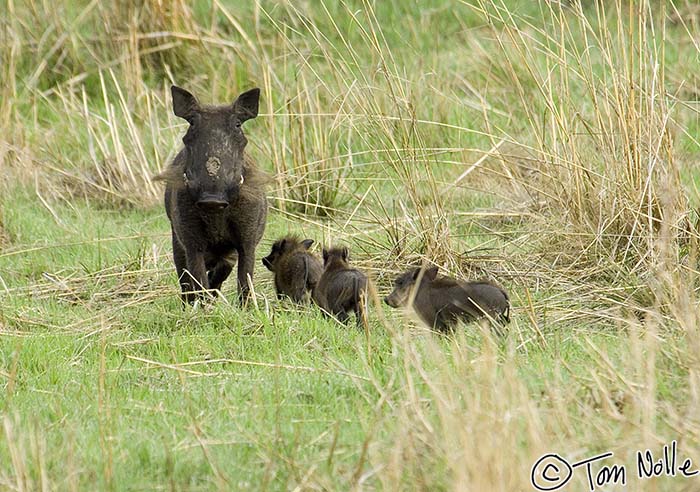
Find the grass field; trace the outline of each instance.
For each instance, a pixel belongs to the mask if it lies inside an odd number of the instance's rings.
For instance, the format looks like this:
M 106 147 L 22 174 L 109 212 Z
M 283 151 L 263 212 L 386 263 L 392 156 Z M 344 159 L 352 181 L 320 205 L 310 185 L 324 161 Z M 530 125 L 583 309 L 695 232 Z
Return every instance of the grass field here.
M 687 458 L 700 470 L 699 195 L 700 10 L 693 1 L 345 0 L 339 2 L 128 0 L 0 0 L 0 490 L 388 490 L 531 491 L 531 469 L 541 455 L 555 452 L 571 464 L 610 451 L 615 455 L 592 465 L 592 483 L 581 465 L 562 490 L 692 491 L 700 489 L 700 476 L 638 477 L 637 451 L 650 450 L 657 462 L 665 445 L 677 440 L 678 466 Z M 253 86 L 262 88 L 261 115 L 246 124 L 250 155 L 271 175 L 267 229 L 257 252 L 254 303 L 245 310 L 237 305 L 234 279 L 224 284 L 225 298 L 203 308 L 181 308 L 160 184 L 151 181 L 178 151 L 187 124 L 172 114 L 170 84 L 191 89 L 204 103 L 226 103 Z M 512 318 L 507 335 L 500 338 L 474 325 L 460 327 L 453 337 L 432 334 L 409 315 L 373 302 L 369 334 L 322 317 L 316 309 L 276 301 L 270 275 L 260 263 L 273 241 L 289 231 L 317 240 L 316 251 L 335 242 L 349 245 L 353 262 L 371 275 L 381 299 L 398 272 L 426 260 L 446 274 L 496 280 L 511 292 Z M 603 466 L 626 466 L 626 483 L 595 483 Z

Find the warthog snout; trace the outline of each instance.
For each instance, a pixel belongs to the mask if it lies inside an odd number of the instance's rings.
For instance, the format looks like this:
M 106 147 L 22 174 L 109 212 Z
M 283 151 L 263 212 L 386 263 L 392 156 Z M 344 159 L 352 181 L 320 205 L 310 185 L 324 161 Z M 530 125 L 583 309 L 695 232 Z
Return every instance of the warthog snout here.
M 229 205 L 229 203 L 223 196 L 219 195 L 204 194 L 196 203 L 196 206 L 200 209 L 206 211 L 220 211 L 226 209 Z
M 386 296 L 384 299 L 384 303 L 385 303 L 390 306 L 395 308 L 399 306 L 398 305 L 395 301 L 395 300 L 390 297 L 392 296 Z

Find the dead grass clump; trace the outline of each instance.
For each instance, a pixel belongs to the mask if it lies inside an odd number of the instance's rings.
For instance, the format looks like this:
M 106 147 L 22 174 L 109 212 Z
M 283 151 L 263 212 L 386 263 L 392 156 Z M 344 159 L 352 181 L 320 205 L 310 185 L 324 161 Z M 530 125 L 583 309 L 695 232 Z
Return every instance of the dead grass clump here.
M 501 6 L 490 2 L 479 2 L 480 8 L 496 36 L 513 85 L 520 95 L 521 111 L 531 126 L 534 143 L 528 146 L 536 155 L 531 169 L 524 175 L 520 165 L 511 168 L 513 188 L 527 191 L 543 219 L 534 226 L 551 225 L 545 229 L 555 232 L 539 245 L 554 256 L 564 255 L 576 263 L 572 268 L 622 263 L 629 273 L 641 274 L 659 262 L 657 244 L 662 224 L 668 223 L 674 249 L 681 248 L 687 235 L 688 199 L 681 185 L 670 124 L 674 115 L 674 103 L 664 89 L 665 60 L 657 26 L 661 25 L 649 6 L 625 9 L 621 4 L 596 3 L 595 17 L 583 13 L 578 3 L 568 15 L 561 15 L 551 4 L 551 24 L 547 30 L 533 26 L 528 20 L 513 15 Z M 519 74 L 524 68 L 528 74 L 523 81 Z M 537 81 L 536 87 L 531 87 L 532 76 Z M 577 42 L 579 36 L 585 40 L 584 45 Z M 533 39 L 539 49 L 531 49 Z
M 72 305 L 79 305 L 95 311 L 109 309 L 117 305 L 135 305 L 148 303 L 166 296 L 174 295 L 173 291 L 163 290 L 162 286 L 169 283 L 164 279 L 169 274 L 161 268 L 162 254 L 154 245 L 152 249 L 143 249 L 127 263 L 118 264 L 93 272 L 87 272 L 79 270 L 65 270 L 43 273 L 41 281 L 23 288 L 14 290 L 16 294 L 29 293 L 34 299 L 57 300 Z
M 98 208 L 107 208 L 126 209 L 150 206 L 156 203 L 156 197 L 144 197 L 138 185 L 130 180 L 130 176 L 119 166 L 116 159 L 107 159 L 95 165 L 92 169 L 67 171 L 62 169 L 54 168 L 45 173 L 46 177 L 38 187 L 36 191 L 44 196 L 68 202 L 78 199 L 84 200 L 89 202 Z
M 435 150 L 429 149 L 427 133 L 420 128 L 417 109 L 423 105 L 425 94 L 405 75 L 401 66 L 394 58 L 371 6 L 355 13 L 343 5 L 361 39 L 352 46 L 344 27 L 337 25 L 327 7 L 317 14 L 318 24 L 311 22 L 307 12 L 290 5 L 287 10 L 292 25 L 298 26 L 293 37 L 284 25 L 274 24 L 290 53 L 303 56 L 309 51 L 331 68 L 325 76 L 315 70 L 313 58 L 302 63 L 296 75 L 297 91 L 287 102 L 290 128 L 289 157 L 270 150 L 278 175 L 278 196 L 290 195 L 288 203 L 279 207 L 296 206 L 296 210 L 325 214 L 330 207 L 360 209 L 376 227 L 386 228 L 392 255 L 402 255 L 404 239 L 391 231 L 395 224 L 385 224 L 393 219 L 386 212 L 395 207 L 410 216 L 411 250 L 427 252 L 431 257 L 450 258 L 450 237 L 449 216 L 434 174 Z M 355 193 L 356 183 L 371 188 L 360 197 Z M 340 51 L 330 36 L 338 39 L 346 49 Z M 383 195 L 396 197 L 396 204 L 387 203 Z M 331 32 L 324 32 L 318 27 L 325 21 Z M 376 64 L 377 70 L 367 71 L 362 66 Z M 280 139 L 271 125 L 271 139 Z M 361 64 L 357 57 L 360 50 L 365 53 Z
M 387 268 L 410 264 L 420 264 L 426 257 L 436 264 L 452 267 L 458 263 L 456 250 L 451 246 L 450 226 L 447 218 L 442 211 L 425 203 L 418 213 L 405 199 L 398 197 L 387 203 L 376 195 L 368 200 L 367 212 L 370 216 L 369 221 L 373 230 L 382 233 L 371 237 L 361 238 L 372 245 L 372 249 L 382 252 L 383 257 L 377 260 Z
M 282 135 L 283 147 L 286 151 L 283 157 L 274 160 L 277 177 L 276 185 L 278 205 L 281 209 L 308 215 L 329 216 L 348 205 L 355 187 L 350 177 L 353 170 L 352 155 L 347 153 L 351 146 L 353 131 L 351 126 L 345 131 L 339 128 L 328 132 L 328 115 L 321 114 L 322 109 L 328 105 L 328 101 L 323 102 L 319 92 L 312 90 L 307 86 L 300 86 L 296 95 L 288 100 L 286 105 L 288 122 L 287 131 Z
M 124 79 L 129 89 L 128 94 L 139 94 L 143 91 L 141 84 L 147 74 L 155 74 L 166 79 L 169 70 L 182 76 L 191 71 L 192 59 L 196 59 L 189 47 L 191 45 L 199 45 L 197 38 L 202 30 L 195 20 L 189 4 L 183 0 L 141 0 L 136 2 L 120 0 L 111 4 L 99 4 L 99 16 L 112 52 L 122 60 L 124 71 Z M 202 46 L 197 46 L 194 51 L 198 51 Z
M 162 153 L 175 148 L 176 128 L 165 90 L 145 92 L 138 106 L 131 104 L 126 96 L 124 87 L 113 71 L 107 74 L 99 73 L 102 104 L 87 105 L 87 95 L 61 90 L 56 91 L 53 104 L 66 115 L 63 137 L 42 148 L 46 156 L 37 162 L 46 178 L 39 183 L 46 196 L 68 201 L 73 197 L 81 197 L 101 206 L 118 208 L 124 206 L 149 207 L 161 201 L 161 187 L 152 181 L 152 177 L 164 168 L 169 155 Z M 173 131 L 163 131 L 165 125 Z M 66 141 L 75 144 L 67 146 Z

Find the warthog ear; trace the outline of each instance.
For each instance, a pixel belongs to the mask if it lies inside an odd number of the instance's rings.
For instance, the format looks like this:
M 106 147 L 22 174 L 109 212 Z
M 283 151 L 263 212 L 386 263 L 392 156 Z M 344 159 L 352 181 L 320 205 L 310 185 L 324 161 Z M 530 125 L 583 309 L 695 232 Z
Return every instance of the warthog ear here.
M 341 251 L 342 258 L 344 261 L 348 261 L 349 254 L 349 250 L 347 247 L 343 247 Z
M 434 266 L 430 268 L 426 270 L 425 269 L 424 277 L 431 281 L 435 280 L 437 276 L 438 272 L 438 266 Z
M 199 104 L 194 96 L 186 90 L 174 85 L 170 87 L 173 101 L 173 110 L 175 115 L 189 121 L 195 111 L 199 108 Z
M 241 123 L 258 116 L 259 104 L 260 88 L 255 88 L 239 95 L 239 96 L 233 104 L 232 107 L 235 112 L 238 113 Z
M 310 239 L 306 239 L 302 241 L 302 245 L 308 250 L 314 243 L 314 240 Z
M 327 261 L 329 256 L 327 249 L 324 248 L 322 251 L 322 254 L 324 263 L 325 265 Z

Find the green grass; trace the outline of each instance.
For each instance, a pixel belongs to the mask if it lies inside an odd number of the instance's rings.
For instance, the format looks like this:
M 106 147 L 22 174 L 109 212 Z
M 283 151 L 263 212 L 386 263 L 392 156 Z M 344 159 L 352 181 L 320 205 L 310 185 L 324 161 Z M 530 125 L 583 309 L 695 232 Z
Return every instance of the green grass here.
M 67 461 L 71 449 L 61 446 L 67 435 L 79 436 L 74 452 L 80 464 L 91 467 L 114 466 L 112 481 L 120 485 L 137 479 L 146 488 L 165 479 L 181 484 L 211 486 L 212 471 L 225 470 L 226 481 L 235 487 L 236 481 L 260 483 L 266 464 L 279 486 L 298 480 L 290 466 L 278 462 L 280 455 L 305 464 L 325 459 L 331 436 L 322 434 L 340 422 L 337 460 L 349 468 L 358 457 L 351 444 L 364 436 L 357 416 L 369 411 L 362 395 L 368 384 L 355 381 L 328 364 L 326 352 L 349 359 L 357 337 L 343 333 L 329 335 L 311 323 L 299 323 L 304 332 L 281 330 L 265 316 L 256 317 L 257 325 L 254 329 L 235 320 L 242 316 L 234 310 L 221 310 L 214 315 L 185 321 L 174 329 L 171 323 L 153 323 L 147 312 L 129 313 L 140 318 L 137 324 L 126 323 L 127 337 L 122 330 L 78 341 L 73 335 L 47 335 L 21 344 L 21 356 L 16 362 L 19 374 L 14 393 L 8 399 L 16 410 L 37 408 L 32 420 L 49 425 L 42 438 L 49 448 L 63 447 L 64 452 L 51 455 L 50 469 Z M 215 361 L 219 359 L 258 361 L 273 365 L 291 352 L 296 356 L 283 362 L 291 368 L 269 368 Z M 141 361 L 150 360 L 165 364 L 188 364 L 179 371 L 157 367 Z M 202 448 L 211 448 L 211 457 L 202 454 Z M 2 349 L 11 355 L 13 343 Z M 352 370 L 359 364 L 350 360 Z M 314 372 L 303 371 L 309 365 Z
M 0 60 L 0 341 L 0 490 L 530 490 L 530 468 L 542 454 L 556 452 L 572 462 L 609 450 L 628 467 L 628 485 L 599 490 L 694 490 L 697 480 L 670 476 L 640 482 L 635 476 L 635 452 L 679 440 L 679 454 L 700 463 L 697 224 L 697 158 L 698 14 L 691 2 L 589 2 L 561 8 L 551 1 L 352 1 L 319 3 L 181 2 L 16 2 L 0 0 Z M 230 101 L 252 85 L 262 87 L 261 116 L 246 124 L 250 153 L 273 178 L 267 227 L 256 254 L 255 302 L 244 309 L 236 303 L 235 280 L 224 283 L 224 300 L 183 310 L 171 258 L 169 225 L 161 204 L 161 188 L 151 180 L 176 153 L 186 125 L 172 114 L 169 91 L 172 82 L 190 89 L 206 103 Z M 259 263 L 274 241 L 290 231 L 316 240 L 315 252 L 333 243 L 349 244 L 352 262 L 370 274 L 381 300 L 397 273 L 426 259 L 447 274 L 492 278 L 508 288 L 513 306 L 508 334 L 499 338 L 475 325 L 460 327 L 454 336 L 431 335 L 412 316 L 375 304 L 370 312 L 370 334 L 323 317 L 315 308 L 277 301 L 269 272 Z M 565 490 L 587 490 L 586 474 L 579 469 Z

